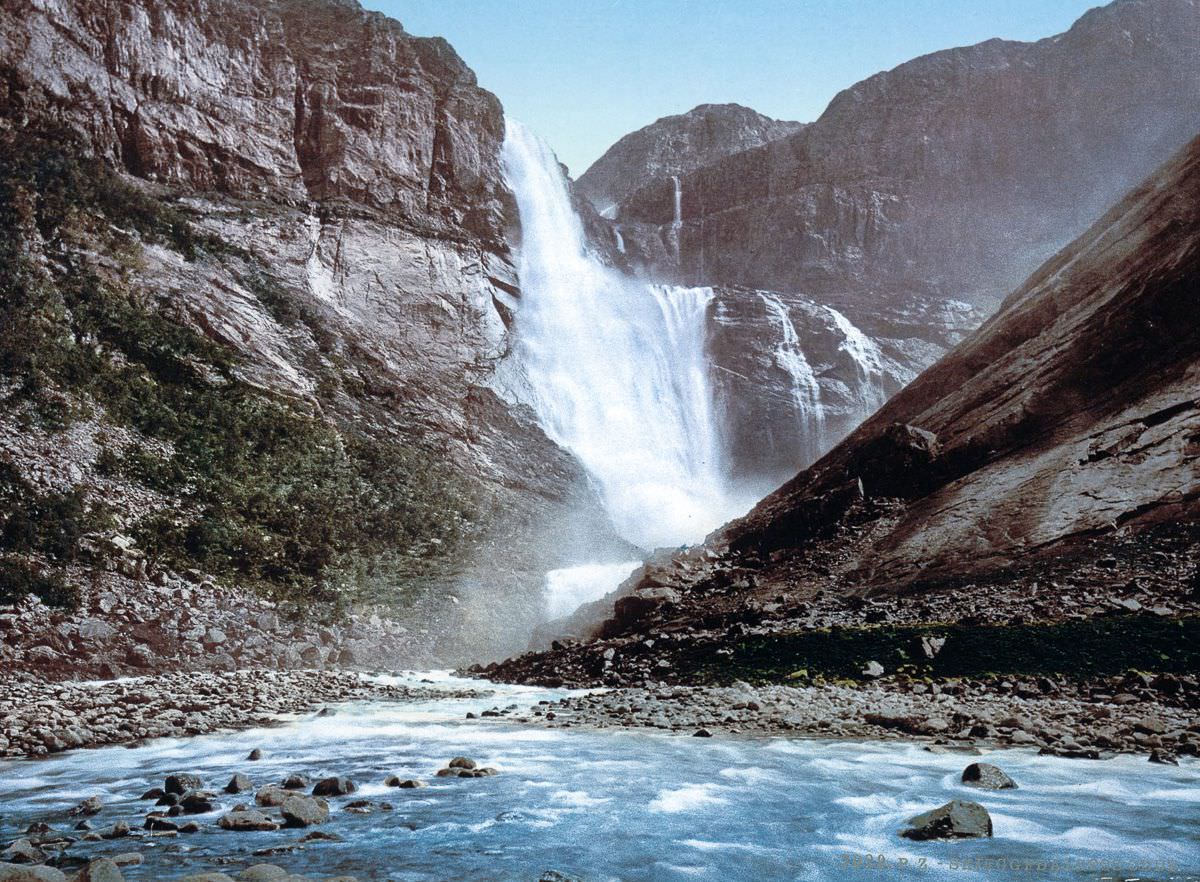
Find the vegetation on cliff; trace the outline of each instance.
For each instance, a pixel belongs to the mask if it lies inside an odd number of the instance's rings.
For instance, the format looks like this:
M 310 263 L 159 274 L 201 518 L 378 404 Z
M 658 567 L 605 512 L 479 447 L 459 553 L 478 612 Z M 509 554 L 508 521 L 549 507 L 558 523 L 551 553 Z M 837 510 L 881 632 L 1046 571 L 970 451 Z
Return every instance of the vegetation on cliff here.
M 5 138 L 0 155 L 0 388 L 4 405 L 41 430 L 58 431 L 84 419 L 115 430 L 94 464 L 96 474 L 150 490 L 163 504 L 124 518 L 124 526 L 152 563 L 179 569 L 193 568 L 255 588 L 309 612 L 334 610 L 355 596 L 350 577 L 371 573 L 388 586 L 389 600 L 403 603 L 429 579 L 452 569 L 455 548 L 470 527 L 475 502 L 466 483 L 428 449 L 417 431 L 410 437 L 373 437 L 326 420 L 310 404 L 270 393 L 240 376 L 238 354 L 196 330 L 169 302 L 138 286 L 139 255 L 147 243 L 174 249 L 189 262 L 213 260 L 234 249 L 193 229 L 184 210 L 159 195 L 135 186 L 71 146 L 59 133 Z M 0 530 L 5 538 L 0 570 L 0 603 L 31 590 L 49 603 L 71 602 L 62 567 L 78 558 L 79 539 L 107 527 L 118 513 L 103 496 L 76 488 L 64 494 L 38 494 L 8 465 L 0 485 Z

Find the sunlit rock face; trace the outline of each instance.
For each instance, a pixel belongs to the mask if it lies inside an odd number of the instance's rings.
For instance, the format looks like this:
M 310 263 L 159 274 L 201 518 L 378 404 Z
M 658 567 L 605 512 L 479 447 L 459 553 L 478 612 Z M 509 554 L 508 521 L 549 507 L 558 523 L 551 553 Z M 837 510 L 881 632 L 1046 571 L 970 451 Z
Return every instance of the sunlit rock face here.
M 10 78 L 4 98 L 9 120 L 54 119 L 82 133 L 94 149 L 140 177 L 199 191 L 294 202 L 340 198 L 393 212 L 425 226 L 498 240 L 501 221 L 497 147 L 504 134 L 499 100 L 476 86 L 474 75 L 443 39 L 410 37 L 397 22 L 348 2 L 266 2 L 262 0 L 175 0 L 102 5 L 79 0 L 19 0 L 6 6 L 0 41 Z
M 696 169 L 678 173 L 693 157 L 687 141 L 662 137 L 684 155 L 647 160 L 614 148 L 601 169 L 627 155 L 623 179 L 645 181 L 610 212 L 620 225 L 628 262 L 669 273 L 688 284 L 727 284 L 800 293 L 854 292 L 864 301 L 905 290 L 959 299 L 994 309 L 1002 296 L 1200 130 L 1200 29 L 1192 0 L 1126 0 L 1088 12 L 1065 34 L 1031 43 L 996 40 L 927 55 L 871 77 L 838 94 L 817 121 L 794 133 L 711 162 L 696 151 Z M 681 178 L 682 227 L 674 232 L 676 186 L 670 175 Z

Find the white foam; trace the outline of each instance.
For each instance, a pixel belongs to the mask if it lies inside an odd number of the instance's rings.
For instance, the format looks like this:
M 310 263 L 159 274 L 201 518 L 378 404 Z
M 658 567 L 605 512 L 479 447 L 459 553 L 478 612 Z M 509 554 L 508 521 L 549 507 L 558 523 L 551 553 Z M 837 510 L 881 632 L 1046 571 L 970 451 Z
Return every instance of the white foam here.
M 741 513 L 750 501 L 732 498 L 725 485 L 724 455 L 706 349 L 709 305 L 715 295 L 711 288 L 649 285 L 606 266 L 589 252 L 582 224 L 572 205 L 566 181 L 550 147 L 518 123 L 508 119 L 503 154 L 506 178 L 516 198 L 523 228 L 518 265 L 522 296 L 516 318 L 514 354 L 541 426 L 552 439 L 575 454 L 591 475 L 619 534 L 640 548 L 673 547 L 697 541 L 715 527 Z
M 719 786 L 714 784 L 707 783 L 703 784 L 688 784 L 680 788 L 660 790 L 656 798 L 648 804 L 649 811 L 667 813 L 676 813 L 692 811 L 715 805 L 724 804 L 729 801 L 718 794 Z

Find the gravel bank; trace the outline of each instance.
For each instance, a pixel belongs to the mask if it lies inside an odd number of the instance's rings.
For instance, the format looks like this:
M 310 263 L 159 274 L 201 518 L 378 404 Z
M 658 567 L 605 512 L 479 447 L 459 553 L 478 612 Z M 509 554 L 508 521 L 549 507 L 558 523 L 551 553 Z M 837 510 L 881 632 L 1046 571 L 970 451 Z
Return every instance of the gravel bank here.
M 725 733 L 782 734 L 830 738 L 922 741 L 963 749 L 1025 746 L 1064 756 L 1096 759 L 1119 752 L 1153 754 L 1157 760 L 1172 761 L 1179 755 L 1200 756 L 1200 726 L 1195 711 L 1181 704 L 1168 705 L 1156 699 L 1147 688 L 1098 702 L 1067 695 L 1035 696 L 1018 694 L 1028 684 L 1011 682 L 1012 691 L 961 684 L 919 684 L 919 691 L 899 691 L 889 684 L 792 686 L 735 684 L 727 687 L 665 686 L 621 689 L 574 696 L 528 708 L 493 708 L 482 716 L 550 727 L 649 728 L 689 735 Z
M 283 715 L 307 712 L 325 704 L 355 700 L 408 701 L 436 697 L 473 697 L 490 693 L 486 688 L 453 692 L 374 683 L 357 673 L 326 671 L 257 671 L 176 673 L 103 682 L 0 682 L 0 757 L 41 756 L 69 749 L 133 743 L 152 738 L 192 736 L 273 724 Z

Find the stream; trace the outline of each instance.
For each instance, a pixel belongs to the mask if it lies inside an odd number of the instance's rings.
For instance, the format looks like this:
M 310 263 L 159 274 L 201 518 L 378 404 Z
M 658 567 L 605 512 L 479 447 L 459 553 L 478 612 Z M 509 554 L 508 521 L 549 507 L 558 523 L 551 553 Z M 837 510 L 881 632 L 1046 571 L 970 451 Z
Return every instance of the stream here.
M 466 720 L 466 712 L 558 699 L 564 691 L 499 685 L 491 698 L 341 705 L 330 716 L 309 715 L 274 728 L 61 754 L 49 759 L 1 762 L 0 842 L 10 842 L 37 820 L 69 830 L 66 811 L 91 794 L 101 796 L 105 810 L 91 821 L 97 829 L 122 819 L 137 827 L 152 804 L 137 797 L 175 771 L 200 774 L 209 789 L 220 790 L 235 772 L 247 773 L 257 788 L 297 771 L 311 779 L 344 774 L 360 785 L 356 795 L 332 799 L 332 818 L 318 829 L 342 840 L 306 843 L 301 849 L 257 858 L 254 851 L 297 844 L 304 831 L 235 833 L 219 830 L 215 820 L 236 802 L 253 802 L 253 794 L 221 795 L 219 811 L 197 816 L 202 833 L 75 844 L 68 854 L 92 857 L 140 850 L 146 862 L 125 870 L 126 879 L 165 880 L 205 871 L 239 872 L 246 865 L 267 861 L 315 877 L 343 875 L 394 882 L 430 880 L 535 882 L 548 869 L 589 882 L 604 880 L 899 880 L 1169 878 L 1173 873 L 1137 871 L 1137 865 L 1172 863 L 1176 878 L 1200 874 L 1200 763 L 1186 758 L 1180 767 L 1151 765 L 1141 756 L 1090 762 L 1039 756 L 1028 750 L 1001 750 L 982 757 L 1004 768 L 1021 786 L 1010 792 L 979 791 L 958 783 L 961 769 L 976 758 L 960 753 L 934 753 L 915 745 L 721 735 L 707 739 L 653 733 L 552 729 L 493 719 Z M 896 835 L 906 818 L 955 798 L 980 801 L 993 816 L 995 835 L 991 840 L 913 843 Z M 434 778 L 434 772 L 459 754 L 500 770 L 494 778 Z M 480 686 L 441 672 L 382 679 L 397 683 Z M 361 798 L 391 802 L 395 810 L 362 815 L 340 811 L 341 804 Z M 390 773 L 430 782 L 426 788 L 399 791 L 382 784 Z M 245 760 L 255 746 L 266 754 L 258 763 Z

